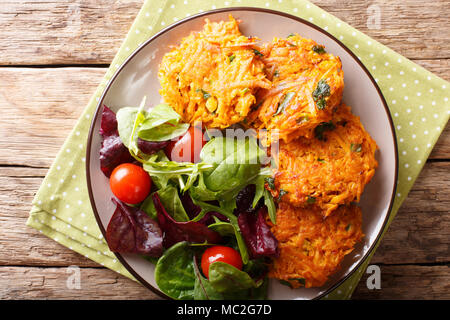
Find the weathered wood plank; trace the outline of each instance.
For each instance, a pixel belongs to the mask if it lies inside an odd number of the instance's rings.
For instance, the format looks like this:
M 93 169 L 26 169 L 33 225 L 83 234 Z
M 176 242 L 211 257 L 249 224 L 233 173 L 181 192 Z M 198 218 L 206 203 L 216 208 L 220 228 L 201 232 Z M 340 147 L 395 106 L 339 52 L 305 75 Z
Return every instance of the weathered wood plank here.
M 133 21 L 142 4 L 142 0 L 75 1 L 65 0 L 19 1 L 1 0 L 0 5 L 0 24 L 2 28 L 0 35 L 0 65 L 65 64 L 101 64 L 110 63 Z M 446 0 L 430 1 L 425 7 L 422 0 L 386 1 L 345 0 L 337 2 L 333 0 L 313 0 L 314 3 L 370 36 L 409 58 L 418 59 L 450 58 L 450 29 L 446 15 L 441 13 L 450 11 L 450 2 Z M 380 29 L 368 27 L 368 7 L 376 4 L 380 11 Z
M 446 21 L 446 17 L 441 13 L 450 11 L 450 2 L 446 0 L 428 1 L 425 7 L 423 1 L 417 0 L 391 1 L 380 0 L 370 1 L 361 1 L 345 0 L 337 2 L 332 0 L 312 0 L 312 2 L 376 40 L 410 59 L 427 59 L 446 58 L 450 57 L 450 46 L 447 42 L 450 38 L 450 27 Z M 374 19 L 379 12 L 380 25 L 373 24 Z
M 2 30 L 0 37 L 0 65 L 69 64 L 99 64 L 110 63 L 115 54 L 126 35 L 144 0 L 113 1 L 55 0 L 31 1 L 14 1 L 2 0 L 0 6 L 0 23 Z
M 427 163 L 402 206 L 384 237 L 371 262 L 376 263 L 394 264 L 411 263 L 425 263 L 450 262 L 450 169 L 450 162 L 439 162 L 435 163 Z
M 104 268 L 80 268 L 80 289 L 69 289 L 67 285 L 68 279 L 73 273 L 72 269 L 64 268 L 12 267 L 0 267 L 0 299 L 136 299 L 158 299 L 159 297 L 140 284 L 126 278 Z M 369 290 L 366 286 L 366 275 L 359 284 L 352 299 L 450 299 L 450 279 L 449 266 L 407 266 L 381 266 L 381 290 Z M 412 285 L 415 289 L 411 290 Z
M 0 107 L 2 111 L 2 117 L 0 117 L 0 150 L 9 150 L 0 154 L 0 165 L 22 165 L 38 167 L 49 167 L 62 144 L 72 128 L 107 69 L 94 68 L 0 68 Z M 436 159 L 450 159 L 450 129 L 448 125 L 439 142 L 434 149 L 431 158 Z
M 450 299 L 450 265 L 436 266 L 421 266 L 417 265 L 395 266 L 389 266 L 381 265 L 381 290 L 375 289 L 369 290 L 366 283 L 368 275 L 366 274 L 361 281 L 355 291 L 352 298 L 357 299 L 402 299 L 406 300 L 410 299 L 419 300 L 425 299 L 445 300 Z
M 79 268 L 80 282 L 80 289 L 77 289 L 70 277 L 74 275 L 73 269 L 65 268 L 54 268 L 50 267 L 46 268 L 32 267 L 0 267 L 0 299 L 4 300 L 9 299 L 72 299 L 76 300 L 81 299 L 87 300 L 98 299 L 134 299 L 138 300 L 147 299 L 158 299 L 158 296 L 140 284 L 105 268 Z
M 61 146 L 88 102 L 95 89 L 102 79 L 106 69 L 90 68 L 61 68 L 41 69 L 29 68 L 25 69 L 19 68 L 0 68 L 0 107 L 3 112 L 0 122 L 0 149 L 9 151 L 0 153 L 0 164 L 9 164 L 42 167 L 49 167 Z
M 414 62 L 431 72 L 445 80 L 450 81 L 450 59 L 441 59 L 429 60 L 417 59 L 419 60 L 414 60 Z
M 448 209 L 450 205 L 450 162 L 435 162 L 426 164 L 426 166 L 384 238 L 371 263 L 398 264 L 449 262 L 450 258 L 449 246 L 450 242 L 450 217 Z M 25 225 L 33 195 L 38 188 L 47 169 L 2 167 L 0 171 L 0 220 L 1 224 L 0 241 L 0 265 L 49 266 L 64 266 L 68 265 L 91 266 L 98 266 L 96 263 L 66 248 Z
M 6 265 L 27 266 L 31 265 L 50 266 L 61 266 L 74 265 L 90 267 L 98 267 L 99 265 L 91 260 L 47 238 L 36 230 L 25 225 L 31 205 L 34 194 L 37 190 L 47 170 L 48 169 L 24 168 L 7 168 L 0 168 L 0 223 L 1 227 L 0 238 L 0 265 Z

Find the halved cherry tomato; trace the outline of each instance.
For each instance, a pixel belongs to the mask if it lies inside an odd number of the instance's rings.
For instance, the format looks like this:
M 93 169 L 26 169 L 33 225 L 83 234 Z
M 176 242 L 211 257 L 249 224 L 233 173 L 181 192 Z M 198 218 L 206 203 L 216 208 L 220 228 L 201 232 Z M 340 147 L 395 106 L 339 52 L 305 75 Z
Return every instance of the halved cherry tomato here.
M 129 204 L 136 204 L 144 200 L 149 194 L 151 187 L 151 179 L 149 175 L 142 167 L 129 163 L 125 163 L 116 167 L 113 171 L 110 177 L 110 187 L 114 195 L 120 200 Z
M 234 249 L 230 247 L 222 246 L 212 246 L 205 250 L 202 256 L 201 262 L 201 266 L 203 274 L 209 279 L 209 268 L 212 263 L 218 261 L 226 263 L 231 265 L 235 267 L 241 271 L 243 264 L 240 254 Z
M 165 152 L 169 159 L 173 161 L 180 162 L 191 162 L 195 163 L 200 161 L 200 153 L 202 149 L 206 142 L 203 138 L 203 133 L 201 129 L 192 125 L 185 134 L 176 140 L 170 141 L 169 145 L 165 148 Z

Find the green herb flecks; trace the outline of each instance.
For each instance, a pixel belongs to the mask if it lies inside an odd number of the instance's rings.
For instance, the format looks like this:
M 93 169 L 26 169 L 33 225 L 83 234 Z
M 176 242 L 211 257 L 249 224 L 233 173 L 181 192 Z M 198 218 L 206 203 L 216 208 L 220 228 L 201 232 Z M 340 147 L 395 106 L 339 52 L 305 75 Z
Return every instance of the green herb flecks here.
M 326 53 L 325 48 L 324 50 L 324 46 L 318 45 L 314 45 L 316 46 L 313 46 L 312 50 L 317 53 L 319 54 L 323 54 Z
M 294 33 L 290 33 L 287 37 L 287 38 L 295 36 L 295 34 Z
M 288 280 L 292 281 L 296 281 L 300 283 L 301 285 L 305 286 L 305 279 L 303 278 L 291 278 Z
M 315 136 L 318 140 L 325 141 L 326 141 L 324 134 L 326 131 L 330 131 L 335 129 L 335 126 L 331 120 L 328 122 L 323 122 L 317 126 L 314 130 Z
M 348 224 L 345 229 L 347 231 L 349 231 L 351 227 L 351 224 Z
M 331 96 L 330 95 L 330 87 L 325 80 L 321 79 L 318 83 L 316 89 L 313 91 L 312 96 L 319 110 L 323 110 L 326 106 L 326 102 L 325 97 Z
M 362 145 L 360 144 L 353 144 L 353 142 L 350 146 L 350 148 L 352 152 L 356 152 L 358 153 L 362 151 Z
M 314 204 L 316 201 L 316 197 L 312 196 L 308 196 L 306 201 L 308 205 L 309 204 Z
M 204 99 L 206 100 L 211 97 L 211 94 L 202 89 L 197 89 L 196 92 L 201 92 L 203 96 Z
M 277 70 L 275 70 L 273 74 L 273 77 L 278 77 L 279 75 L 279 71 Z
M 233 54 L 228 57 L 230 63 L 234 60 L 236 56 L 234 55 L 236 54 Z
M 265 183 L 266 181 L 268 185 L 271 190 L 275 190 L 275 186 L 274 179 L 273 177 L 268 177 L 264 179 L 265 181 Z
M 289 193 L 287 192 L 289 191 L 286 191 L 282 189 L 280 189 L 279 194 L 277 200 L 279 202 L 280 202 L 283 196 Z
M 325 163 L 325 160 L 320 158 L 318 158 L 317 161 L 323 163 Z
M 285 280 L 281 280 L 283 279 L 279 280 L 279 283 L 286 286 L 292 287 L 290 283 L 291 282 L 289 282 Z
M 295 95 L 295 92 L 288 92 L 284 97 L 282 101 L 279 105 L 275 114 L 273 115 L 275 116 L 279 114 L 284 111 L 285 107 L 286 107 Z
M 263 57 L 264 56 L 259 50 L 255 49 L 253 49 L 253 51 L 256 56 Z
M 288 281 L 295 281 L 299 282 L 302 286 L 305 286 L 305 279 L 303 278 L 290 278 L 287 280 L 279 280 L 280 284 L 288 286 L 292 288 L 293 288 L 292 284 Z

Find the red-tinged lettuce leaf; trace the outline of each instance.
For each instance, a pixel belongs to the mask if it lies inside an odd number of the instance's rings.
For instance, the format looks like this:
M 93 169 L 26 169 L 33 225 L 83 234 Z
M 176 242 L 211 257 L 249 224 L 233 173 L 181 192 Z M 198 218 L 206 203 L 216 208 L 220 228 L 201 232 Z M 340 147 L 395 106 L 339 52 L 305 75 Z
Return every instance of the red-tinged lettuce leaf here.
M 129 151 L 122 142 L 118 133 L 116 115 L 107 106 L 103 106 L 101 125 L 99 132 L 103 139 L 100 151 L 100 167 L 105 176 L 110 177 L 111 174 L 115 167 L 123 163 L 134 162 L 134 160 Z
M 108 225 L 106 233 L 106 240 L 111 251 L 121 253 L 131 253 L 144 255 L 152 257 L 158 257 L 162 255 L 163 251 L 163 235 L 161 230 L 156 221 L 152 219 L 144 212 L 137 208 L 129 206 L 113 198 L 111 199 L 116 205 L 116 209 Z
M 194 219 L 201 212 L 202 208 L 194 203 L 191 197 L 188 192 L 183 193 L 180 197 L 182 204 L 185 211 L 188 215 L 190 219 Z M 220 221 L 229 222 L 229 219 L 219 212 L 212 211 L 206 213 L 198 222 L 205 225 L 209 225 L 215 222 L 213 216 L 217 217 Z M 213 205 L 218 205 L 217 203 Z
M 220 220 L 224 222 L 229 222 L 229 220 L 227 217 L 220 213 L 219 212 L 211 211 L 212 212 L 207 212 L 198 222 L 208 226 L 209 225 L 215 223 L 213 216 L 217 217 Z
M 190 219 L 192 219 L 196 217 L 201 211 L 201 207 L 197 205 L 195 205 L 189 193 L 187 192 L 186 192 L 179 196 L 182 203 L 184 209 L 188 215 Z
M 165 148 L 170 142 L 170 140 L 166 141 L 152 142 L 154 141 L 147 141 L 140 138 L 138 138 L 137 141 L 137 145 L 139 150 L 146 154 L 150 155 L 155 153 Z
M 105 105 L 103 105 L 103 108 L 101 122 L 101 126 L 99 132 L 102 137 L 105 138 L 112 135 L 118 135 L 118 132 L 117 121 L 115 113 Z
M 255 214 L 263 205 L 263 201 L 259 201 L 253 209 L 253 201 L 255 197 L 256 189 L 256 185 L 252 184 L 247 185 L 247 186 L 240 190 L 236 197 L 236 209 L 235 214 L 238 213 L 244 212 L 251 213 Z
M 240 212 L 238 218 L 238 224 L 249 252 L 251 258 L 255 259 L 262 257 L 276 257 L 279 255 L 278 242 L 277 240 L 266 223 L 265 218 L 267 211 L 267 207 L 261 207 L 256 214 L 252 212 Z
M 158 220 L 160 228 L 164 231 L 163 247 L 168 248 L 176 243 L 184 241 L 195 243 L 204 243 L 205 241 L 212 244 L 218 243 L 222 240 L 220 234 L 210 229 L 205 225 L 199 222 L 190 221 L 186 222 L 177 222 L 168 214 L 163 206 L 157 193 L 152 194 L 153 202 L 158 215 Z

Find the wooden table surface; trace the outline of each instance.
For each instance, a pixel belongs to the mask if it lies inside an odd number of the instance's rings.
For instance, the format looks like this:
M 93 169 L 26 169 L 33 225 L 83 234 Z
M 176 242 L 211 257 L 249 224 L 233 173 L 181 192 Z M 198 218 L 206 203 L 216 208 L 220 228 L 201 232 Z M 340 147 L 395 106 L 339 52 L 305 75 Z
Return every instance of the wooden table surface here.
M 138 299 L 153 299 L 157 297 L 142 286 L 117 274 L 66 248 L 25 225 L 32 199 L 57 152 L 91 96 L 127 32 L 143 1 L 124 0 L 92 1 L 47 0 L 31 1 L 0 0 L 0 107 L 3 111 L 0 117 L 0 299 L 104 299 L 115 298 Z M 382 242 L 371 263 L 381 267 L 381 290 L 368 290 L 364 276 L 354 294 L 355 299 L 450 299 L 449 247 L 450 239 L 450 127 L 447 126 L 415 184 Z M 377 40 L 445 79 L 450 81 L 450 0 L 425 2 L 421 0 L 385 1 L 346 0 L 342 1 L 318 0 L 313 2 Z M 367 7 L 375 3 L 381 10 L 381 29 L 368 29 L 367 24 Z M 81 290 L 67 289 L 68 268 L 71 264 L 81 267 Z

